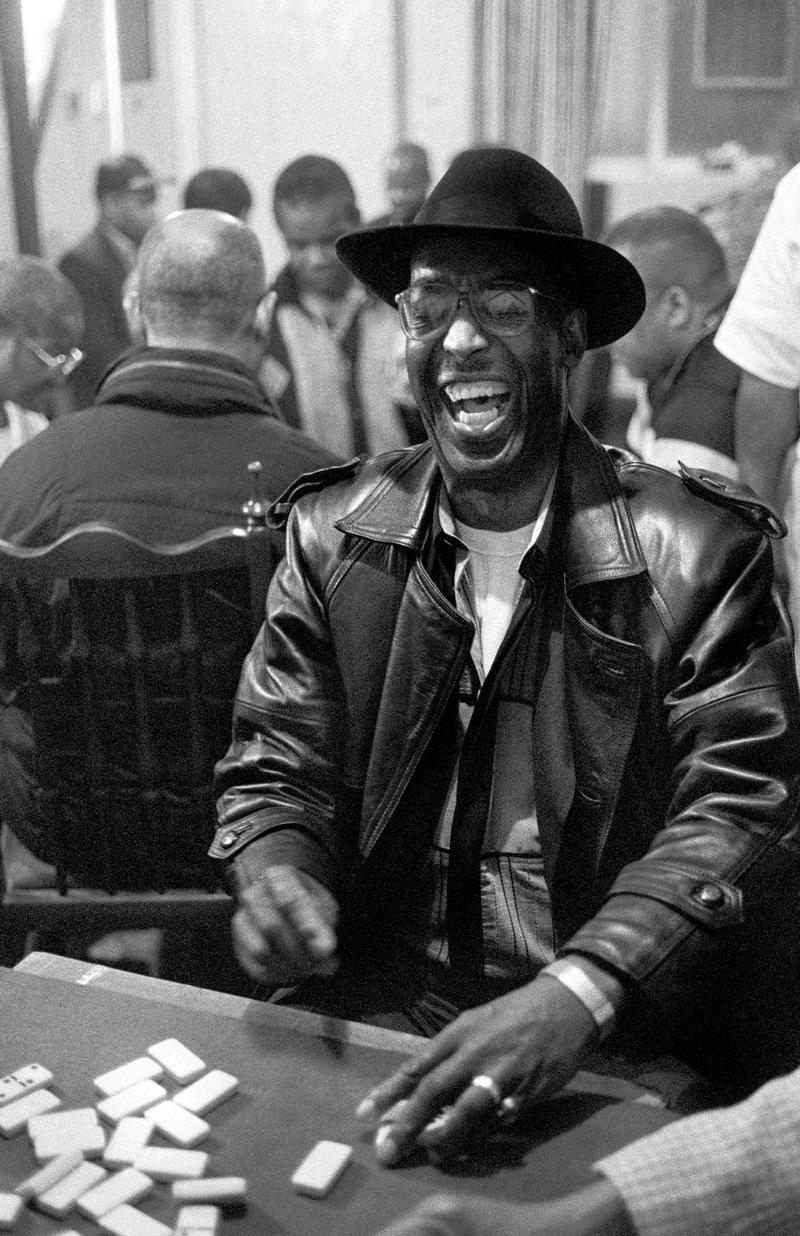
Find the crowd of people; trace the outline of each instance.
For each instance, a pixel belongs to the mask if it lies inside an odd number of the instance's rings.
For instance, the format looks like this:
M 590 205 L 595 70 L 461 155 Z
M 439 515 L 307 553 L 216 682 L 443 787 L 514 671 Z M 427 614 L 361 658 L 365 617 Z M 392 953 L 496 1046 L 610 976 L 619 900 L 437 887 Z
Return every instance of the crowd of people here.
M 250 225 L 251 189 L 232 168 L 203 168 L 185 185 L 182 210 L 158 217 L 158 179 L 139 157 L 121 155 L 97 169 L 97 224 L 56 266 L 28 256 L 0 260 L 0 539 L 44 546 L 82 523 L 100 519 L 148 542 L 181 541 L 240 517 L 247 462 L 260 459 L 270 523 L 285 552 L 272 579 L 263 627 L 242 669 L 229 750 L 217 753 L 218 828 L 209 848 L 237 889 L 231 942 L 242 971 L 274 998 L 331 1015 L 424 1034 L 425 1048 L 362 1099 L 379 1163 L 392 1167 L 418 1151 L 447 1160 L 557 1092 L 583 1067 L 653 1080 L 657 1060 L 665 1098 L 688 1118 L 597 1162 L 595 1185 L 537 1208 L 436 1197 L 390 1229 L 392 1236 L 791 1231 L 800 1196 L 792 1161 L 800 1114 L 800 932 L 795 907 L 800 879 L 800 704 L 790 612 L 800 617 L 800 471 L 795 460 L 800 380 L 800 166 L 781 179 L 744 273 L 734 288 L 723 247 L 699 214 L 665 205 L 614 220 L 599 241 L 585 236 L 578 208 L 559 179 L 529 154 L 492 145 L 462 151 L 434 185 L 424 149 L 402 142 L 385 160 L 388 213 L 365 223 L 346 169 L 314 153 L 293 160 L 275 180 L 271 211 L 286 248 L 286 266 L 271 279 Z M 29 715 L 7 675 L 0 710 L 0 848 L 6 868 L 46 883 L 51 865 Z M 584 355 L 604 351 L 641 383 L 625 449 L 604 445 L 571 411 L 571 390 Z M 53 417 L 52 390 L 69 396 Z

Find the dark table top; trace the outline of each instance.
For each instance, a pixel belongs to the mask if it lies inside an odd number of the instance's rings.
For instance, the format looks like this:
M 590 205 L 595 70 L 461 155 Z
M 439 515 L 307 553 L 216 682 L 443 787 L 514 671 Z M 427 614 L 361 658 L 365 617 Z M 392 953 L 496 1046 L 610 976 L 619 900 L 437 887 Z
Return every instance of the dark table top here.
M 370 1086 L 390 1073 L 422 1041 L 411 1035 L 323 1018 L 308 1013 L 149 978 L 44 953 L 32 953 L 13 970 L 0 968 L 0 1076 L 35 1060 L 54 1072 L 52 1087 L 69 1107 L 96 1103 L 92 1078 L 145 1052 L 150 1043 L 176 1036 L 212 1066 L 231 1072 L 240 1079 L 240 1092 L 207 1115 L 213 1134 L 202 1146 L 211 1153 L 208 1175 L 243 1175 L 249 1179 L 248 1206 L 225 1215 L 221 1236 L 369 1236 L 431 1192 L 457 1191 L 518 1201 L 550 1198 L 590 1181 L 592 1161 L 672 1119 L 646 1092 L 628 1082 L 581 1072 L 562 1096 L 540 1105 L 522 1131 L 487 1140 L 473 1160 L 445 1170 L 421 1160 L 389 1171 L 375 1163 L 370 1137 L 354 1118 L 354 1108 Z M 352 1144 L 353 1160 L 327 1199 L 312 1199 L 295 1194 L 289 1178 L 306 1153 L 322 1138 Z M 26 1134 L 0 1140 L 0 1190 L 9 1189 L 37 1166 Z M 27 1209 L 14 1230 L 16 1236 L 29 1236 L 71 1228 L 87 1233 L 99 1231 L 74 1211 L 67 1222 L 58 1222 Z M 161 1183 L 140 1207 L 164 1222 L 172 1222 L 176 1209 Z

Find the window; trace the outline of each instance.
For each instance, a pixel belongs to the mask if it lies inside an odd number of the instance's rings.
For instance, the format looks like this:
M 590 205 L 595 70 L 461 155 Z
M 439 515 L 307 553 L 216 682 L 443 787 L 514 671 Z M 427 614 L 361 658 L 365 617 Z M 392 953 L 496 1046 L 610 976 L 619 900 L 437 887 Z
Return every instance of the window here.
M 796 16 L 794 0 L 698 0 L 695 11 L 694 66 L 694 85 L 702 87 L 740 87 L 781 88 L 790 85 Z

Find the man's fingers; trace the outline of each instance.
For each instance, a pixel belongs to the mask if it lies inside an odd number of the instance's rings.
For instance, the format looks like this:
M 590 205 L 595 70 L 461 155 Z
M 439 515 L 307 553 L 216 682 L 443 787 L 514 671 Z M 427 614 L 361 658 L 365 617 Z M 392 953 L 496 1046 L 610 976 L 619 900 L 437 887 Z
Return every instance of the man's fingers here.
M 423 1077 L 449 1055 L 449 1048 L 442 1040 L 442 1036 L 438 1036 L 425 1050 L 405 1063 L 399 1070 L 370 1091 L 356 1109 L 356 1116 L 368 1123 L 378 1119 L 388 1119 L 390 1110 L 414 1091 Z
M 262 915 L 266 924 L 272 927 L 277 917 L 283 929 L 301 942 L 303 949 L 316 958 L 331 957 L 336 949 L 336 937 L 333 927 L 335 903 L 319 885 L 312 891 L 299 872 L 289 867 L 275 867 L 257 885 L 262 894 L 253 904 L 256 913 Z
M 337 910 L 335 901 L 323 887 L 305 878 L 291 868 L 279 867 L 268 870 L 261 879 L 241 891 L 232 927 L 234 950 L 238 960 L 249 974 L 263 982 L 290 984 L 313 975 L 330 976 L 339 967 L 335 954 L 337 944 L 334 926 Z
M 291 868 L 283 866 L 269 869 L 262 878 L 245 890 L 240 903 L 252 914 L 256 927 L 268 937 L 274 937 L 284 943 L 285 947 L 318 957 L 331 956 L 335 951 L 337 942 L 334 927 L 336 915 L 336 904 L 328 892 L 320 885 Z

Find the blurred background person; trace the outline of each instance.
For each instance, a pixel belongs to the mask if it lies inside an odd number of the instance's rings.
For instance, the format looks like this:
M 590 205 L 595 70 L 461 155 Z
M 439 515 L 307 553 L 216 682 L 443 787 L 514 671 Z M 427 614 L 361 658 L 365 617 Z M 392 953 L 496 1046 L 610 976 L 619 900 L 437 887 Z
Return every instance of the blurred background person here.
M 49 263 L 29 255 L 0 260 L 0 463 L 12 452 L 46 428 L 49 422 L 46 416 L 28 406 L 33 403 L 40 405 L 49 392 L 62 386 L 66 377 L 76 369 L 82 358 L 78 345 L 82 335 L 83 317 L 80 299 L 72 284 Z
M 185 209 L 212 209 L 228 213 L 247 223 L 253 205 L 253 198 L 250 188 L 242 176 L 233 169 L 218 167 L 208 167 L 198 171 L 187 181 L 183 193 L 183 205 Z
M 627 428 L 627 444 L 643 461 L 677 472 L 679 463 L 737 478 L 734 442 L 734 407 L 740 376 L 739 368 L 715 349 L 713 339 L 733 295 L 722 247 L 699 216 L 673 206 L 660 206 L 632 213 L 616 222 L 607 232 L 604 240 L 634 264 L 644 281 L 647 298 L 644 313 L 631 331 L 612 346 L 611 354 L 641 386 L 639 402 Z
M 788 597 L 790 613 L 795 629 L 795 659 L 800 673 L 800 504 L 800 462 L 797 443 L 800 426 L 800 162 L 780 180 L 715 343 L 720 352 L 743 369 L 736 404 L 736 452 L 742 478 L 765 500 L 782 513 L 789 533 L 776 552 L 776 570 Z
M 131 340 L 122 304 L 123 282 L 135 264 L 138 248 L 156 217 L 158 183 L 149 167 L 135 155 L 126 154 L 99 164 L 94 188 L 99 212 L 95 225 L 76 245 L 65 252 L 58 262 L 59 268 L 78 291 L 83 305 L 84 327 L 80 342 L 84 360 L 71 377 L 70 384 L 74 405 L 81 408 L 92 405 L 100 380 L 108 366 L 131 345 Z
M 359 226 L 360 215 L 351 181 L 338 162 L 311 153 L 292 162 L 278 175 L 273 194 L 274 217 L 287 248 L 288 262 L 274 282 L 277 298 L 267 357 L 259 378 L 271 398 L 278 402 L 286 422 L 340 455 L 376 454 L 409 444 L 395 398 L 402 334 L 396 311 L 363 288 L 338 259 L 333 244 L 340 235 Z
M 428 154 L 422 146 L 411 142 L 401 142 L 390 150 L 384 163 L 384 182 L 389 211 L 371 221 L 368 226 L 373 227 L 391 225 L 401 226 L 411 222 L 425 200 L 431 184 L 431 175 Z

